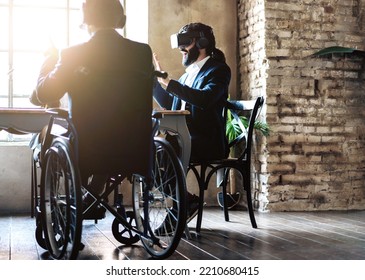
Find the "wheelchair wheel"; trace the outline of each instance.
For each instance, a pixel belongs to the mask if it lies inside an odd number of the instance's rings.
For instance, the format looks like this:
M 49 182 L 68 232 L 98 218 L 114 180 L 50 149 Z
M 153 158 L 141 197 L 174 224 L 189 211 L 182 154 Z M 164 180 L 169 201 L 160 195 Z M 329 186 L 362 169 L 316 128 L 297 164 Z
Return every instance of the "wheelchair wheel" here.
M 164 139 L 156 137 L 154 141 L 155 146 L 154 163 L 152 175 L 152 184 L 146 184 L 145 180 L 138 176 L 134 176 L 133 181 L 133 204 L 137 227 L 143 233 L 140 237 L 142 243 L 149 254 L 156 258 L 167 258 L 174 252 L 179 243 L 185 228 L 186 222 L 186 190 L 185 175 L 180 161 L 169 143 Z
M 56 259 L 75 259 L 81 246 L 82 214 L 82 204 L 80 179 L 78 173 L 75 169 L 75 163 L 69 143 L 61 138 L 56 138 L 48 150 L 45 155 L 41 181 L 41 199 L 40 203 L 42 219 L 42 225 L 47 249 L 52 257 Z
M 112 232 L 115 239 L 121 243 L 127 245 L 131 245 L 139 241 L 139 236 L 134 232 L 125 227 L 122 223 L 119 222 L 117 218 L 116 217 L 113 221 L 112 226 Z M 126 220 L 131 226 L 136 227 L 135 216 L 133 211 L 126 211 Z

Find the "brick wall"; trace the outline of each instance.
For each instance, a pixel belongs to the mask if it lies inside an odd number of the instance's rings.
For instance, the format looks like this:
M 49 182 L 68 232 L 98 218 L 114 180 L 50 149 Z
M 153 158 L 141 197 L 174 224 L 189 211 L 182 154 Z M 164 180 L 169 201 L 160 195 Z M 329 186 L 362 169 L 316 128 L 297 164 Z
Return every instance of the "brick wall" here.
M 322 48 L 338 45 L 365 50 L 365 0 L 329 0 L 325 1 L 309 0 L 276 1 L 271 0 L 239 0 L 239 24 L 240 86 L 242 97 L 262 95 L 266 97 L 266 107 L 263 116 L 271 127 L 271 134 L 267 139 L 257 136 L 257 150 L 260 155 L 256 159 L 255 196 L 258 201 L 256 207 L 261 210 L 283 211 L 365 209 L 365 113 L 364 57 L 356 55 L 329 55 L 318 58 L 309 56 Z

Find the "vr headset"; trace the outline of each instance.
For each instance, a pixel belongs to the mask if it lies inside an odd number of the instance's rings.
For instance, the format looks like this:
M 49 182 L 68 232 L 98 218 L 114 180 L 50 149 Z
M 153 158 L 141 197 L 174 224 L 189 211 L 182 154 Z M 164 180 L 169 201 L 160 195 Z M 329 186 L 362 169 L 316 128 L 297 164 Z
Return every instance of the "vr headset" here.
M 188 46 L 192 44 L 195 37 L 196 39 L 196 44 L 199 49 L 206 48 L 209 44 L 209 40 L 205 37 L 203 32 L 193 31 L 192 32 L 182 33 L 178 33 L 171 35 L 170 39 L 171 41 L 171 46 L 173 49 L 176 48 L 180 48 Z

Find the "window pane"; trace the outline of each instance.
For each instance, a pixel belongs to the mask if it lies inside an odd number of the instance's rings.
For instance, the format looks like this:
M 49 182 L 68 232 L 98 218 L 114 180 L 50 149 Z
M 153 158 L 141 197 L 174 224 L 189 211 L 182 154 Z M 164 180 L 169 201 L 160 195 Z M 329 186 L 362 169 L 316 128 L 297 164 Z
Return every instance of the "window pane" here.
M 60 9 L 34 8 L 14 8 L 14 46 L 15 50 L 46 50 L 51 44 L 53 40 L 63 44 L 65 43 L 67 36 L 67 17 L 66 10 Z
M 77 10 L 72 10 L 70 13 L 70 45 L 72 45 L 87 41 L 90 37 L 87 31 L 86 30 L 79 28 L 82 23 L 82 16 L 81 11 Z
M 148 41 L 148 0 L 126 0 L 126 14 L 127 18 L 125 30 L 127 38 L 137 41 L 145 43 L 149 42 Z
M 43 62 L 44 58 L 43 53 L 15 53 L 14 56 L 13 87 L 13 91 L 14 97 L 19 97 L 23 96 L 28 97 L 32 92 L 36 84 L 40 68 Z M 14 102 L 14 106 L 17 107 L 17 106 Z
M 26 0 L 14 0 L 14 5 L 33 6 L 55 7 L 65 7 L 67 4 L 67 0 Z
M 70 0 L 70 8 L 74 9 L 78 9 L 81 10 L 82 4 L 85 0 Z
M 1 100 L 0 102 L 1 106 L 4 106 L 3 102 L 4 100 L 2 99 L 8 95 L 8 53 L 6 52 L 0 52 L 0 96 Z M 6 107 L 7 105 L 7 97 L 6 99 Z
M 8 106 L 9 102 L 9 96 L 13 96 L 13 106 L 31 106 L 28 99 L 36 83 L 40 67 L 44 59 L 43 53 L 50 47 L 62 48 L 88 40 L 90 36 L 86 31 L 80 28 L 82 21 L 82 14 L 81 9 L 83 0 L 0 0 L 0 106 Z M 136 29 L 127 29 L 127 37 L 140 41 L 147 41 L 147 8 L 148 0 L 128 0 L 120 2 L 127 2 L 126 10 L 129 18 L 127 25 L 139 27 Z M 12 24 L 12 36 L 13 41 L 11 45 L 12 49 L 9 51 L 9 33 L 10 29 L 9 22 L 11 19 Z M 11 89 L 9 86 L 9 62 L 12 63 L 12 78 Z M 12 18 L 9 20 L 9 4 L 13 3 L 13 9 Z M 141 17 L 144 21 L 141 24 Z M 136 12 L 140 16 L 135 16 Z M 135 24 L 135 19 L 139 22 Z
M 6 49 L 8 48 L 9 40 L 8 41 L 9 36 L 8 29 L 9 29 L 8 20 L 8 9 L 6 8 L 0 7 L 0 49 Z
M 67 7 L 67 0 L 18 0 L 14 0 L 14 5 L 33 6 L 53 7 Z M 85 0 L 69 0 L 70 8 L 74 8 L 78 9 L 81 8 L 82 4 Z M 0 3 L 8 3 L 8 0 L 0 0 Z
M 0 98 L 0 107 L 8 107 L 8 98 L 1 95 Z
M 25 108 L 37 107 L 31 103 L 30 104 L 29 98 L 29 94 L 28 96 L 19 98 L 13 98 L 13 107 L 18 108 L 18 107 Z

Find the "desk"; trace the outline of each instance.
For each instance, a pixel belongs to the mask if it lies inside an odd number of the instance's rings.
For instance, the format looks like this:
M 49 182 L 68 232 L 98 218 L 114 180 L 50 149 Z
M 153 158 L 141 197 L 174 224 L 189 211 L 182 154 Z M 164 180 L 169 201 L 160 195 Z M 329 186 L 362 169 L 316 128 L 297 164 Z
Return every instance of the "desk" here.
M 170 110 L 155 110 L 154 115 L 159 114 L 158 118 L 160 119 L 160 125 L 159 130 L 162 131 L 166 130 L 172 132 L 178 136 L 179 143 L 182 149 L 182 156 L 181 161 L 186 175 L 188 167 L 190 158 L 191 146 L 190 134 L 188 128 L 186 124 L 186 115 L 190 114 L 190 112 L 185 110 L 176 110 L 178 111 Z
M 10 133 L 19 134 L 40 132 L 44 126 L 48 125 L 50 115 L 46 113 L 46 109 L 32 108 L 0 108 L 0 131 L 3 129 Z M 159 114 L 160 124 L 160 131 L 166 130 L 178 135 L 179 141 L 182 148 L 182 162 L 185 173 L 189 163 L 191 147 L 190 134 L 187 127 L 185 118 L 189 113 L 189 111 L 183 110 L 178 111 L 166 110 L 154 110 L 154 114 Z
M 33 108 L 0 108 L 0 131 L 4 130 L 10 133 L 16 134 L 39 133 L 49 122 L 50 116 L 45 109 Z M 180 111 L 158 110 L 156 111 L 159 115 L 160 123 L 160 131 L 166 130 L 175 133 L 179 136 L 179 142 L 181 145 L 183 154 L 181 160 L 185 173 L 186 173 L 190 157 L 190 151 L 191 147 L 190 140 L 190 135 L 186 123 L 185 116 L 190 113 L 187 111 Z M 32 199 L 31 212 L 32 218 L 34 215 L 35 198 L 37 195 L 35 186 L 37 185 L 37 177 L 34 166 L 32 166 L 32 191 L 31 195 Z
M 51 116 L 45 112 L 45 109 L 31 108 L 24 109 L 22 108 L 0 108 L 0 131 L 3 130 L 13 134 L 17 134 L 36 133 L 41 131 L 43 127 L 47 125 Z

